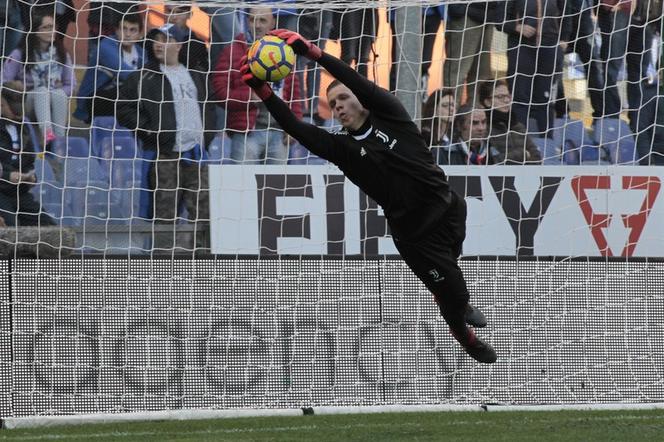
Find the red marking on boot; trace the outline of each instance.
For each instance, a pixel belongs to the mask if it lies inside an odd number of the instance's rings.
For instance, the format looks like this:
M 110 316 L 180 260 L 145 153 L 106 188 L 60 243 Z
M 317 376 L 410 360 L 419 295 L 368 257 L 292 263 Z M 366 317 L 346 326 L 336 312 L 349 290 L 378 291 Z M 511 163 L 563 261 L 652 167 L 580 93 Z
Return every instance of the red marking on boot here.
M 467 333 L 467 337 L 461 338 L 451 329 L 449 330 L 451 335 L 461 344 L 464 346 L 473 346 L 475 343 L 477 339 L 473 329 L 471 328 L 466 328 Z

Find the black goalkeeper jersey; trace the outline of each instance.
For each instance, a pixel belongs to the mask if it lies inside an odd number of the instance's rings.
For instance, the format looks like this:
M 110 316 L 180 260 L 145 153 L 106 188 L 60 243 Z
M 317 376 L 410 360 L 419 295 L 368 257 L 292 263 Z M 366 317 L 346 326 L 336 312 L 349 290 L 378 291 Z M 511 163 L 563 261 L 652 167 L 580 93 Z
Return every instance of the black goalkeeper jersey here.
M 434 161 L 433 156 L 419 130 L 399 100 L 387 91 L 360 75 L 347 65 L 334 57 L 324 53 L 319 63 L 353 92 L 370 114 L 362 128 L 353 132 L 342 130 L 334 134 L 298 120 L 285 103 L 274 94 L 265 101 L 266 106 L 282 128 L 313 153 L 337 165 L 348 178 L 383 208 L 393 236 L 397 239 L 414 240 L 426 234 L 439 224 L 451 202 L 450 188 L 444 173 Z

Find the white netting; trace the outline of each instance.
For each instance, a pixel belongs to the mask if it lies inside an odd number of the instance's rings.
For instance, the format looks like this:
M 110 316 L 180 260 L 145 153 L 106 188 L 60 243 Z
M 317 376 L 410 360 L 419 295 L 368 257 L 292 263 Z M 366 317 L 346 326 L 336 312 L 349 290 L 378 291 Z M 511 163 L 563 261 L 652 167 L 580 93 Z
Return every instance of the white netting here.
M 99 2 L 14 0 L 0 7 L 2 96 L 0 211 L 7 227 L 0 227 L 0 247 L 6 256 L 0 276 L 0 415 L 7 416 L 215 407 L 297 407 L 323 404 L 651 402 L 663 400 L 662 233 L 661 170 L 652 166 L 664 164 L 664 114 L 660 108 L 661 1 L 636 2 L 636 10 L 612 9 L 589 0 L 502 2 L 460 1 L 272 1 L 274 24 L 254 1 Z M 490 328 L 481 334 L 496 346 L 501 360 L 492 367 L 475 365 L 454 343 L 427 292 L 397 256 L 382 210 L 334 167 L 286 135 L 241 82 L 238 60 L 260 31 L 260 20 L 297 31 L 397 95 L 414 118 L 453 187 L 469 204 L 463 263 L 473 301 L 489 315 Z M 324 94 L 333 78 L 314 64 L 298 58 L 294 74 L 275 88 L 301 119 L 325 128 L 338 128 Z

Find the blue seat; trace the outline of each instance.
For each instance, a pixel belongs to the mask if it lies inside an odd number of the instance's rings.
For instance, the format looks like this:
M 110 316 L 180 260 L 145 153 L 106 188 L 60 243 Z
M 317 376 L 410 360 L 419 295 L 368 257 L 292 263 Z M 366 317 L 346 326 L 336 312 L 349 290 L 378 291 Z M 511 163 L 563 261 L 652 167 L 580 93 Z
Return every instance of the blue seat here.
M 295 165 L 302 165 L 307 164 L 307 161 L 311 153 L 303 146 L 299 143 L 293 143 L 290 147 L 289 151 L 289 155 L 288 164 Z
M 91 158 L 67 157 L 64 162 L 64 171 L 63 184 L 66 186 L 85 187 L 89 181 L 100 181 L 100 180 L 108 182 L 108 175 L 100 163 L 96 158 Z
M 142 211 L 141 203 L 144 199 L 147 206 L 150 202 L 149 181 L 149 169 L 151 165 L 150 161 L 143 158 L 146 154 L 139 149 L 136 153 L 136 157 L 126 158 L 118 157 L 103 161 L 109 175 L 110 190 L 109 197 L 111 204 L 109 215 L 113 222 L 124 224 L 130 223 L 133 218 L 140 217 L 147 218 L 151 211 L 146 208 Z M 154 151 L 147 156 L 154 155 Z
M 133 136 L 117 136 L 113 137 L 106 137 L 101 140 L 101 158 L 106 159 L 106 160 L 119 158 L 126 159 L 132 159 L 136 158 L 138 148 L 136 140 Z
M 535 142 L 542 157 L 542 165 L 560 165 L 564 164 L 563 149 L 561 145 L 553 139 L 546 137 L 542 138 L 538 137 L 532 137 L 532 140 Z
M 528 124 L 526 128 L 526 133 L 534 137 L 541 137 L 542 135 L 539 130 L 539 127 L 536 119 L 532 118 L 528 118 Z
M 109 189 L 102 187 L 107 183 L 103 182 L 97 183 L 91 182 L 86 190 L 86 202 L 85 213 L 86 223 L 91 224 L 105 224 L 109 217 L 110 210 L 112 207 L 112 203 L 109 198 Z
M 592 165 L 596 165 L 605 164 L 606 162 L 602 156 L 601 150 L 599 146 L 584 146 L 581 152 L 581 164 Z
M 231 142 L 230 138 L 225 135 L 215 137 L 208 147 L 208 160 L 209 164 L 227 164 L 231 162 L 230 147 L 231 149 Z
M 53 143 L 51 143 L 48 153 L 55 157 L 54 160 L 59 161 L 63 161 L 67 156 L 67 147 L 65 138 L 56 138 Z
M 80 137 L 57 137 L 52 144 L 51 148 L 51 152 L 61 158 L 71 157 L 82 158 L 86 158 L 90 157 L 90 147 L 87 139 Z
M 104 181 L 89 181 L 85 191 L 85 209 L 84 214 L 87 224 L 105 224 L 107 219 L 109 218 L 109 213 L 112 206 L 109 196 L 108 182 Z
M 150 182 L 150 173 L 157 157 L 156 151 L 146 150 L 141 150 L 141 163 L 139 187 L 140 190 L 138 216 L 145 219 L 152 219 L 153 212 L 152 208 L 153 196 L 152 186 Z
M 89 180 L 84 187 L 75 186 L 65 187 L 64 194 L 63 224 L 68 225 L 79 226 L 85 224 L 105 224 L 109 216 L 109 211 L 111 206 L 107 181 Z
M 142 153 L 133 137 L 120 136 L 116 137 L 107 137 L 102 140 L 102 164 L 109 178 L 110 190 L 109 198 L 111 202 L 109 213 L 110 222 L 117 224 L 128 224 L 132 216 L 137 216 L 139 196 L 143 166 Z
M 231 164 L 235 162 L 231 158 L 231 139 L 227 135 L 223 134 L 221 135 L 215 136 L 207 148 L 208 156 L 207 162 L 210 164 Z
M 584 162 L 592 162 L 595 157 L 599 163 L 598 147 L 597 143 L 591 133 L 585 127 L 582 121 L 578 120 L 564 118 L 560 118 L 555 120 L 552 132 L 554 142 L 558 145 L 562 146 L 563 162 L 568 165 L 578 165 Z
M 57 138 L 52 145 L 52 150 L 48 157 L 53 159 L 58 164 L 62 171 L 62 221 L 63 225 L 78 226 L 86 222 L 86 217 L 91 216 L 96 219 L 103 218 L 108 211 L 108 202 L 103 209 L 101 202 L 105 198 L 98 195 L 108 191 L 108 176 L 97 159 L 90 156 L 90 146 L 86 139 L 78 137 Z M 93 214 L 87 213 L 94 206 Z
M 316 155 L 312 154 L 311 153 L 307 159 L 307 160 L 306 164 L 311 165 L 319 165 L 326 164 L 329 162 L 328 161 Z
M 90 143 L 92 155 L 98 157 L 102 157 L 102 142 L 105 138 L 128 137 L 134 138 L 134 133 L 130 130 L 120 125 L 114 116 L 98 116 L 93 119 L 91 123 Z
M 62 223 L 63 225 L 72 226 L 79 226 L 83 223 L 83 219 L 85 214 L 85 196 L 86 192 L 84 187 L 65 186 L 63 189 L 63 200 Z
M 50 215 L 55 221 L 61 221 L 64 215 L 64 207 L 62 199 L 62 189 L 59 184 L 60 183 L 46 181 L 42 183 L 38 186 L 40 193 L 39 203 L 42 210 Z
M 636 150 L 635 140 L 629 125 L 623 120 L 616 118 L 604 118 L 595 122 L 594 131 L 595 138 L 601 147 L 608 153 L 611 164 L 622 164 L 626 165 L 635 164 L 637 155 Z
M 46 212 L 57 220 L 61 219 L 63 215 L 62 190 L 62 185 L 56 179 L 53 171 L 48 161 L 37 157 L 34 164 L 37 181 L 31 191 L 36 201 L 38 201 L 42 210 Z
M 42 145 L 39 137 L 33 123 L 27 119 L 24 119 L 24 124 L 28 129 L 29 134 L 31 143 L 34 151 L 39 152 L 43 151 Z
M 35 159 L 34 166 L 35 173 L 38 183 L 44 181 L 56 181 L 55 174 L 49 162 L 39 157 Z
M 326 164 L 329 162 L 324 159 L 319 157 L 311 152 L 299 143 L 296 142 L 290 146 L 288 164 L 295 165 L 309 165 Z

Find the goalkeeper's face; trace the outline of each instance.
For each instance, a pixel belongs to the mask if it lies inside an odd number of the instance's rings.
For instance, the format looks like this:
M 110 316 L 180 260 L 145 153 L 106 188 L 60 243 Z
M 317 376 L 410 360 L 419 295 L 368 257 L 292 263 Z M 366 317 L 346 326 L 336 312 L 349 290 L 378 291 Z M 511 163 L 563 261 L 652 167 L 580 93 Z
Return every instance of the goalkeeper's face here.
M 358 99 L 348 87 L 342 84 L 339 84 L 327 90 L 328 102 L 335 118 L 339 121 L 344 128 L 354 130 L 359 129 L 363 125 L 367 118 L 369 113 L 362 105 Z

